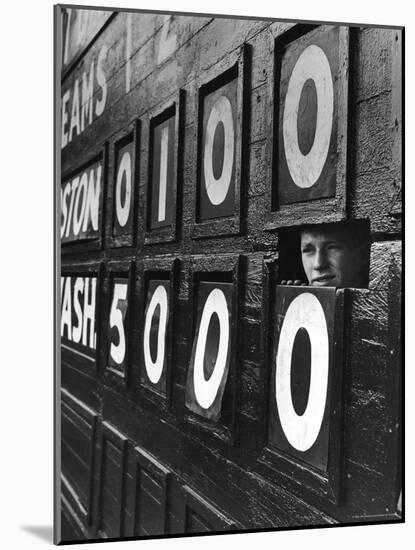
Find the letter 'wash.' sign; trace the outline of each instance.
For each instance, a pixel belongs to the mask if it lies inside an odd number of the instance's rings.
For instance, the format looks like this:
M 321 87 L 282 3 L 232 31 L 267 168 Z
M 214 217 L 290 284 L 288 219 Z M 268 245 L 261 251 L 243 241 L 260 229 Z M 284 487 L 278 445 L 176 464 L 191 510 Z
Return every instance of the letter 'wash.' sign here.
M 322 27 L 288 44 L 281 58 L 281 75 L 279 97 L 278 150 L 278 192 L 280 205 L 325 197 L 334 197 L 336 190 L 337 139 L 339 67 L 339 29 L 335 27 Z
M 89 276 L 63 276 L 61 279 L 61 329 L 62 347 L 71 349 L 74 351 L 81 351 L 88 357 L 94 357 L 96 348 L 96 306 L 97 278 Z
M 232 283 L 214 283 L 202 282 L 199 287 L 198 296 L 197 322 L 190 364 L 188 372 L 186 390 L 186 406 L 195 413 L 215 421 L 219 420 L 221 414 L 222 402 L 229 371 L 230 356 L 232 352 L 231 345 Z
M 272 362 L 272 376 L 270 402 L 270 442 L 280 450 L 323 471 L 327 471 L 331 400 L 333 372 L 333 341 L 336 294 L 335 288 L 310 289 L 277 286 L 275 314 L 276 324 L 276 339 Z
M 203 116 L 200 190 L 199 215 L 200 221 L 219 217 L 234 215 L 235 203 L 236 168 L 235 164 L 237 141 L 236 115 L 237 103 L 237 84 L 239 80 L 235 79 L 203 98 Z
M 99 239 L 100 235 L 103 188 L 103 165 L 101 160 L 91 165 L 63 183 L 61 187 L 61 237 L 62 245 L 69 242 Z

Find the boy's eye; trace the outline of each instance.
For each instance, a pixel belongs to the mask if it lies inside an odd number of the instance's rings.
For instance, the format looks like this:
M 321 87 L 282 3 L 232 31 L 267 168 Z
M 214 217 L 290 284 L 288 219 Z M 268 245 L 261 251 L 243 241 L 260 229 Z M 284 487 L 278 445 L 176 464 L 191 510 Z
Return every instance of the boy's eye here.
M 312 253 L 314 251 L 313 247 L 309 246 L 307 246 L 303 248 L 302 251 L 303 254 Z

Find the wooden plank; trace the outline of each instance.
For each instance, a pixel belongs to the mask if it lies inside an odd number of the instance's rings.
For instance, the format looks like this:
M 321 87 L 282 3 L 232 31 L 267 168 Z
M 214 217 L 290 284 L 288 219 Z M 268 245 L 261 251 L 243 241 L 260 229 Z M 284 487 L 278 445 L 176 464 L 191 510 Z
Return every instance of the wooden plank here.
M 107 10 L 81 9 L 77 8 L 63 7 L 61 10 L 62 38 L 63 42 L 62 47 L 62 71 L 66 72 L 74 61 L 91 42 L 109 19 L 115 13 Z

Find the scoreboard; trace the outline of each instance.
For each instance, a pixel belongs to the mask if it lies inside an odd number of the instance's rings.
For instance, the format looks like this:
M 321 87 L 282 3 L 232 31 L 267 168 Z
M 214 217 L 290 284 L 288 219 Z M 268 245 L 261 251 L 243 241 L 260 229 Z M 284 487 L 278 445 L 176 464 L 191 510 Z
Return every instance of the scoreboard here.
M 401 495 L 401 254 L 402 28 L 359 27 L 250 19 L 56 7 L 60 116 L 57 135 L 60 170 L 61 314 L 59 481 L 60 540 L 132 537 L 402 520 Z M 285 285 L 300 251 L 295 235 L 307 224 L 346 226 L 358 241 L 367 242 L 366 286 L 345 288 Z

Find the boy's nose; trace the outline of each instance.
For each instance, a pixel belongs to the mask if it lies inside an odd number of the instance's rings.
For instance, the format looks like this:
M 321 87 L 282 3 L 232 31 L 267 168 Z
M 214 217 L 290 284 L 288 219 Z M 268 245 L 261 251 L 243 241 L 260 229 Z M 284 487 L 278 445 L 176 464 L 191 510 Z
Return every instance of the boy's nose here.
M 327 267 L 327 256 L 326 252 L 322 249 L 317 249 L 314 258 L 314 269 L 319 270 L 321 270 Z

